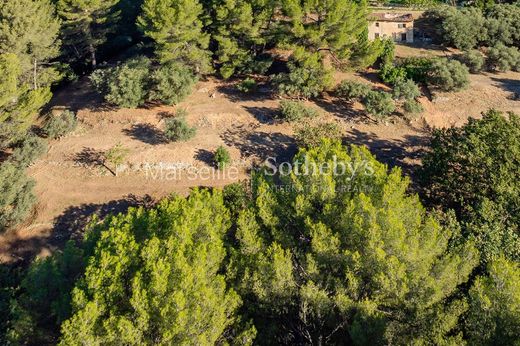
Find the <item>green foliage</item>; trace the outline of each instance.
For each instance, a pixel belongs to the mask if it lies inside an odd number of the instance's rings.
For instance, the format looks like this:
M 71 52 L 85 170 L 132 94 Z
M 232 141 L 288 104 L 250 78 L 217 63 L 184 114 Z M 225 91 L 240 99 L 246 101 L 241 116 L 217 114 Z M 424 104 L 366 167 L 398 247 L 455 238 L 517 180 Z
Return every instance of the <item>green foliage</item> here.
M 391 94 L 386 92 L 380 91 L 370 91 L 367 96 L 363 98 L 362 102 L 367 112 L 379 118 L 382 118 L 393 113 L 396 109 L 395 103 L 393 99 Z
M 257 59 L 259 54 L 269 41 L 272 32 L 276 5 L 274 1 L 250 0 L 237 0 L 233 1 L 219 1 L 209 2 L 212 6 L 211 10 L 214 14 L 212 18 L 211 30 L 212 38 L 217 43 L 216 55 L 220 73 L 223 78 L 228 78 L 238 73 L 265 73 L 268 67 L 262 66 L 266 63 L 270 66 L 270 61 Z
M 383 41 L 383 45 L 381 53 L 379 59 L 380 60 L 380 64 L 383 68 L 385 66 L 389 66 L 393 65 L 395 57 L 395 43 L 390 39 L 384 39 Z
M 520 207 L 520 171 L 519 167 L 520 157 L 520 118 L 512 113 L 507 117 L 496 111 L 488 111 L 481 120 L 471 119 L 462 127 L 435 131 L 431 143 L 431 151 L 424 157 L 421 179 L 425 194 L 432 204 L 454 209 L 460 220 L 464 223 L 467 236 L 475 239 L 484 263 L 503 255 L 514 261 L 520 261 L 520 236 L 518 232 L 520 221 L 518 211 Z
M 238 83 L 237 85 L 237 89 L 242 92 L 247 93 L 253 93 L 257 91 L 257 84 L 255 80 L 251 78 L 246 78 Z
M 383 82 L 393 85 L 394 84 L 399 80 L 406 79 L 407 75 L 406 71 L 403 67 L 391 65 L 384 65 L 380 71 L 379 75 Z
M 150 38 L 155 42 L 157 55 L 162 63 L 174 61 L 186 64 L 189 67 L 196 73 L 206 73 L 211 72 L 210 55 L 208 48 L 210 38 L 208 34 L 203 32 L 203 24 L 201 20 L 203 9 L 201 4 L 196 0 L 145 0 L 142 7 L 142 12 L 138 20 L 138 25 L 145 35 Z
M 327 50 L 334 58 L 337 64 L 341 64 L 350 58 L 356 49 L 364 50 L 362 46 L 367 44 L 365 33 L 367 26 L 368 5 L 365 1 L 358 2 L 349 0 L 333 0 L 324 2 L 287 0 L 282 3 L 283 12 L 287 14 L 290 25 L 287 41 L 301 47 L 305 47 L 309 54 L 316 53 L 320 50 Z
M 7 335 L 11 344 L 46 344 L 55 343 L 60 326 L 63 321 L 70 317 L 71 309 L 70 302 L 72 289 L 79 278 L 84 272 L 84 265 L 83 251 L 75 246 L 70 240 L 63 249 L 44 259 L 37 259 L 31 264 L 24 277 L 19 288 L 21 294 L 11 306 L 13 317 Z
M 421 103 L 414 99 L 409 99 L 404 102 L 403 107 L 406 113 L 411 114 L 419 114 L 423 112 L 424 110 L 423 105 L 422 107 Z
M 516 4 L 496 3 L 486 13 L 486 27 L 488 34 L 488 39 L 487 46 L 493 46 L 500 43 L 509 46 L 513 46 L 520 47 L 520 27 L 518 24 L 520 21 L 520 7 Z
M 60 54 L 60 42 L 58 38 L 60 28 L 60 24 L 55 15 L 54 5 L 48 0 L 0 0 L 0 54 L 10 53 L 16 55 L 19 60 L 20 73 L 27 82 L 35 89 L 48 86 L 59 78 L 59 74 L 50 62 Z
M 368 84 L 351 80 L 342 80 L 336 87 L 335 91 L 338 96 L 339 97 L 347 101 L 360 100 L 367 96 L 367 95 L 371 90 L 371 86 Z
M 469 292 L 469 307 L 468 316 L 466 319 L 466 326 L 469 338 L 469 343 L 477 345 L 513 345 L 520 340 L 520 269 L 517 263 L 512 262 L 503 258 L 499 258 L 488 265 L 488 275 L 478 277 Z
M 449 60 L 445 58 L 433 60 L 429 73 L 428 84 L 442 91 L 459 91 L 466 88 L 469 84 L 469 71 L 467 67 L 458 61 L 454 60 Z
M 219 146 L 215 152 L 214 157 L 215 162 L 217 166 L 219 169 L 223 169 L 231 163 L 231 157 L 228 150 L 223 146 Z
M 192 138 L 196 135 L 196 127 L 190 127 L 186 121 L 185 117 L 175 117 L 173 118 L 169 118 L 165 120 L 165 125 L 164 134 L 167 139 L 171 141 L 186 141 Z
M 288 63 L 289 73 L 283 73 L 276 75 L 273 79 L 274 84 L 276 85 L 279 93 L 285 95 L 292 97 L 310 98 L 319 96 L 323 91 L 331 85 L 332 79 L 331 72 L 323 66 L 322 58 L 319 53 L 308 53 L 301 48 L 296 48 L 290 58 Z
M 90 78 L 96 88 L 104 97 L 107 102 L 123 107 L 134 108 L 145 103 L 148 99 L 150 88 L 150 74 L 151 64 L 150 60 L 144 57 L 136 57 L 116 67 L 95 71 Z M 170 79 L 171 75 L 164 75 L 159 82 L 160 88 L 167 89 L 165 85 Z M 173 72 L 167 68 L 165 72 Z
M 395 99 L 413 100 L 421 95 L 419 88 L 413 80 L 409 79 L 403 80 L 402 79 L 395 82 L 393 89 L 393 95 Z
M 358 36 L 357 42 L 353 49 L 352 53 L 350 57 L 350 64 L 356 69 L 361 70 L 373 65 L 381 56 L 387 45 L 385 41 L 379 39 L 373 40 L 369 40 L 368 35 L 368 27 L 366 27 L 364 31 Z
M 326 138 L 335 141 L 340 141 L 342 137 L 342 131 L 338 124 L 333 122 L 327 122 L 325 123 L 321 122 L 315 125 L 313 125 L 307 122 L 305 122 L 295 130 L 295 138 L 297 143 L 299 147 L 304 148 L 318 147 L 321 143 L 322 139 Z
M 99 46 L 106 42 L 108 34 L 114 32 L 116 25 L 120 18 L 120 13 L 117 8 L 118 0 L 57 0 L 56 5 L 59 15 L 62 19 L 63 23 L 62 33 L 64 37 L 64 44 L 67 50 L 69 57 L 79 62 L 89 61 L 94 69 L 97 64 L 96 52 Z
M 170 105 L 177 104 L 186 98 L 191 92 L 197 80 L 197 78 L 186 65 L 176 62 L 171 62 L 162 65 L 152 73 L 152 82 L 153 86 L 149 98 L 153 100 L 159 100 Z
M 404 70 L 406 75 L 406 79 L 410 79 L 418 83 L 427 83 L 428 79 L 428 74 L 432 67 L 433 62 L 437 59 L 426 57 L 409 57 L 399 61 L 398 66 Z
M 42 155 L 47 152 L 47 142 L 43 139 L 34 135 L 28 135 L 15 147 L 10 157 L 9 156 L 9 161 L 22 168 L 30 166 L 36 159 Z
M 35 204 L 36 198 L 33 193 L 33 188 L 35 184 L 33 180 L 27 177 L 23 169 L 17 164 L 9 162 L 5 162 L 0 165 L 0 233 L 9 228 L 17 225 L 27 217 Z
M 493 47 L 489 48 L 487 55 L 487 59 L 486 63 L 489 69 L 493 71 L 497 70 L 506 72 L 511 70 L 520 71 L 520 52 L 518 48 L 514 47 L 507 47 L 500 43 Z
M 76 114 L 70 111 L 64 111 L 58 116 L 53 116 L 52 114 L 43 127 L 43 130 L 48 137 L 54 139 L 59 138 L 73 131 L 77 126 L 77 121 Z
M 130 209 L 128 213 L 111 218 L 98 227 L 99 237 L 93 255 L 88 262 L 85 275 L 72 292 L 73 316 L 62 324 L 61 345 L 76 344 L 78 340 L 92 344 L 105 344 L 122 343 L 135 345 L 152 344 L 186 344 L 191 343 L 207 345 L 224 341 L 225 334 L 235 320 L 236 309 L 240 306 L 240 297 L 226 285 L 225 278 L 220 272 L 226 254 L 223 239 L 230 224 L 229 213 L 224 206 L 221 193 L 194 190 L 188 199 L 176 196 L 163 201 L 154 210 Z M 254 328 L 247 335 L 254 338 Z
M 479 73 L 483 68 L 484 67 L 485 59 L 483 55 L 480 51 L 476 50 L 468 50 L 462 54 L 461 58 L 460 58 L 463 63 L 468 67 L 470 72 L 476 74 L 474 73 Z
M 339 344 L 349 339 L 355 344 L 437 344 L 458 343 L 462 341 L 457 329 L 457 320 L 464 310 L 464 304 L 454 296 L 459 285 L 467 280 L 477 261 L 477 253 L 469 242 L 451 243 L 450 239 L 459 239 L 460 228 L 442 225 L 435 217 L 427 215 L 417 196 L 406 195 L 410 183 L 396 168 L 390 172 L 364 148 L 354 146 L 347 150 L 337 142 L 324 141 L 321 146 L 298 152 L 293 162 L 301 173 L 279 176 L 283 188 L 277 188 L 267 175 L 256 176 L 253 186 L 253 207 L 240 213 L 235 234 L 236 247 L 231 256 L 229 275 L 243 299 L 245 316 L 253 316 L 259 340 L 274 340 L 278 343 L 288 343 L 295 338 L 310 344 L 327 339 L 330 344 Z M 312 174 L 317 168 L 326 166 L 321 174 Z
M 282 100 L 280 103 L 280 108 L 279 117 L 284 120 L 289 122 L 301 120 L 305 118 L 312 118 L 318 116 L 318 112 L 315 109 L 307 107 L 301 102 L 296 101 Z
M 39 111 L 51 98 L 51 94 L 48 87 L 44 87 L 37 89 L 32 89 L 27 82 L 28 77 L 23 75 L 22 63 L 17 55 L 10 53 L 0 53 L 0 74 L 2 77 L 0 80 L 0 150 L 6 148 L 15 143 L 23 139 L 29 128 L 33 123 Z
M 105 167 L 107 162 L 113 167 L 111 171 L 116 177 L 118 173 L 118 166 L 124 163 L 129 152 L 129 149 L 124 147 L 120 142 L 112 147 L 104 153 Z
M 424 14 L 424 20 L 428 23 L 425 27 L 430 27 L 435 41 L 454 47 L 465 50 L 472 49 L 482 42 L 487 41 L 487 35 L 486 20 L 481 10 L 475 7 L 466 7 L 459 10 L 455 7 L 451 6 L 442 6 L 428 10 Z

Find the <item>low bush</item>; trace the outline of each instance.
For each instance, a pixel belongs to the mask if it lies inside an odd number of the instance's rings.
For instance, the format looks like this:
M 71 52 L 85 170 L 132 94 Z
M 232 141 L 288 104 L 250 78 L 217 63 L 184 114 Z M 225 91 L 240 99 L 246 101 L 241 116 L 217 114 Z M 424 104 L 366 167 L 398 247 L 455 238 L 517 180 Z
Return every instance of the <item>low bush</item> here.
M 419 114 L 423 112 L 424 110 L 421 104 L 417 101 L 413 99 L 409 99 L 404 102 L 403 107 L 404 111 L 408 114 Z
M 117 67 L 94 71 L 91 76 L 90 79 L 96 88 L 104 97 L 107 102 L 123 107 L 134 108 L 145 103 L 148 98 L 150 87 L 150 74 L 151 64 L 150 60 L 144 57 L 139 57 L 131 59 Z
M 186 141 L 192 138 L 196 135 L 196 128 L 189 126 L 184 117 L 175 117 L 173 118 L 169 118 L 165 120 L 165 127 L 164 134 L 167 139 L 171 141 Z
M 47 150 L 47 142 L 43 139 L 34 135 L 29 135 L 21 141 L 18 146 L 15 147 L 12 154 L 9 158 L 9 161 L 16 165 L 24 168 L 29 166 L 39 157 L 44 154 Z
M 362 102 L 364 105 L 367 112 L 379 118 L 389 115 L 394 112 L 396 108 L 395 103 L 390 93 L 379 91 L 371 91 L 363 100 Z
M 257 84 L 255 80 L 251 78 L 246 78 L 238 83 L 236 87 L 239 91 L 246 93 L 253 93 L 257 91 Z
M 421 95 L 419 88 L 414 81 L 410 79 L 404 80 L 398 80 L 395 84 L 393 90 L 393 95 L 395 99 L 413 100 Z
M 288 63 L 289 72 L 279 74 L 273 77 L 273 83 L 277 88 L 279 93 L 291 97 L 306 98 L 317 97 L 327 88 L 331 85 L 332 81 L 331 72 L 324 67 L 320 53 L 311 54 L 300 48 L 296 48 Z
M 336 94 L 341 98 L 345 99 L 346 101 L 359 100 L 366 96 L 371 90 L 371 88 L 368 84 L 351 80 L 343 80 L 338 85 L 335 90 Z
M 320 123 L 316 125 L 312 125 L 308 123 L 305 123 L 301 126 L 296 129 L 295 134 L 295 138 L 297 143 L 299 147 L 303 147 L 308 148 L 319 146 L 323 138 L 327 138 L 333 140 L 341 140 L 342 136 L 342 132 L 339 126 L 335 123 L 330 122 L 328 123 Z
M 43 127 L 43 130 L 48 137 L 54 139 L 59 138 L 73 131 L 77 126 L 77 122 L 76 113 L 69 111 L 64 111 L 58 116 L 50 116 L 50 117 Z
M 296 121 L 306 118 L 317 117 L 318 113 L 315 109 L 311 108 L 305 106 L 302 102 L 284 100 L 280 102 L 280 110 L 279 117 L 284 120 L 289 122 Z
M 191 72 L 191 69 L 184 65 L 177 62 L 171 62 L 163 65 L 156 69 L 152 74 L 152 83 L 149 99 L 161 101 L 167 104 L 171 105 L 179 103 L 191 93 L 193 87 L 197 81 L 197 77 Z
M 458 91 L 466 88 L 469 84 L 469 71 L 467 67 L 458 61 L 454 60 L 449 60 L 445 58 L 437 59 L 433 62 L 429 72 L 428 84 L 442 91 Z
M 393 85 L 394 84 L 399 80 L 406 79 L 407 77 L 406 70 L 402 67 L 391 65 L 386 65 L 380 70 L 379 74 L 380 78 L 386 83 Z
M 219 169 L 224 169 L 231 161 L 231 157 L 227 149 L 223 146 L 219 146 L 216 151 L 214 155 L 214 160 L 216 164 Z
M 468 68 L 471 73 L 479 73 L 483 69 L 485 62 L 485 58 L 482 53 L 478 50 L 474 49 L 475 50 L 469 50 L 463 53 L 460 57 L 461 62 L 465 64 Z
M 20 169 L 18 165 L 16 165 L 11 162 L 4 162 L 0 167 L 0 232 L 4 231 L 9 228 L 15 226 L 24 220 L 32 209 L 36 201 L 33 189 L 35 182 L 26 175 L 24 171 Z
M 404 70 L 406 75 L 406 79 L 410 79 L 418 83 L 426 83 L 428 78 L 428 74 L 434 61 L 436 60 L 435 58 L 423 57 L 409 57 L 399 61 L 398 66 Z
M 487 53 L 487 59 L 486 63 L 489 70 L 494 71 L 500 71 L 504 72 L 512 70 L 516 71 L 520 71 L 520 51 L 515 47 L 508 47 L 500 43 L 495 46 L 490 48 Z

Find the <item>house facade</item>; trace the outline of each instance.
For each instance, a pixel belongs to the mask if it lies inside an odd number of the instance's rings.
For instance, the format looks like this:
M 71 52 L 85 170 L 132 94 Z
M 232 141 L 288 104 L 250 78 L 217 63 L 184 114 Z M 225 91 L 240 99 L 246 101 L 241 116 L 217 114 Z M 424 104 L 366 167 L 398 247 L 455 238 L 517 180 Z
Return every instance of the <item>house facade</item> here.
M 383 39 L 386 38 L 390 38 L 395 42 L 413 43 L 414 39 L 414 20 L 412 14 L 394 13 L 372 13 L 369 18 L 369 39 L 372 40 L 379 38 Z

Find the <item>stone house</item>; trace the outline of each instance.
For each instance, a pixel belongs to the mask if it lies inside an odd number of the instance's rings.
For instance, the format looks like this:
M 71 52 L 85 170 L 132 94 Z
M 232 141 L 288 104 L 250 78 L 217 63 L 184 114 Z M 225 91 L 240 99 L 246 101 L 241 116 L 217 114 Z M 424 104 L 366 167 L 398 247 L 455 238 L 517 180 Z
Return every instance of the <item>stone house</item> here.
M 391 38 L 396 42 L 400 42 L 413 43 L 414 39 L 414 19 L 412 14 L 394 13 L 372 13 L 369 18 L 369 39 L 373 40 L 377 38 Z

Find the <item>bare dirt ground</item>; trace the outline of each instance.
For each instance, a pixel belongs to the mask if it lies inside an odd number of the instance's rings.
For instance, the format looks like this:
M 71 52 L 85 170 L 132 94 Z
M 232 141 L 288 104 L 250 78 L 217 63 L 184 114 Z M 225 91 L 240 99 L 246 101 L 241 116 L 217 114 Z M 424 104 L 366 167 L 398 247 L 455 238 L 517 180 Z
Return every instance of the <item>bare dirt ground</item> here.
M 36 182 L 35 190 L 39 203 L 32 217 L 25 225 L 0 236 L 0 261 L 5 262 L 23 259 L 36 254 L 44 255 L 62 245 L 64 241 L 78 235 L 93 215 L 103 216 L 125 210 L 130 206 L 147 205 L 171 193 L 187 193 L 192 187 L 211 186 L 221 187 L 232 182 L 247 179 L 250 165 L 275 156 L 279 161 L 291 157 L 296 150 L 293 134 L 295 124 L 279 123 L 273 120 L 280 100 L 265 92 L 250 96 L 239 93 L 230 84 L 212 79 L 200 82 L 192 94 L 182 103 L 174 107 L 152 105 L 139 109 L 113 109 L 104 105 L 85 79 L 57 93 L 52 103 L 54 107 L 76 109 L 80 123 L 76 131 L 60 140 L 52 141 L 48 152 L 28 170 L 29 174 Z M 425 111 L 421 118 L 410 121 L 398 115 L 379 123 L 366 116 L 359 104 L 349 105 L 340 103 L 329 95 L 308 105 L 319 109 L 321 114 L 317 121 L 332 121 L 338 123 L 344 131 L 346 143 L 367 145 L 380 160 L 403 168 L 404 172 L 411 173 L 419 162 L 431 127 L 443 127 L 463 124 L 469 116 L 478 117 L 480 113 L 490 108 L 520 113 L 520 102 L 512 99 L 513 93 L 520 93 L 520 73 L 471 75 L 471 88 L 458 93 L 441 93 L 433 95 L 432 100 L 421 98 Z M 164 140 L 161 131 L 165 117 L 172 115 L 178 107 L 188 110 L 187 121 L 197 128 L 197 135 L 187 142 L 169 143 Z M 125 165 L 116 177 L 99 164 L 99 155 L 119 143 L 129 150 Z M 234 172 L 221 176 L 211 176 L 212 154 L 219 145 L 226 146 L 232 155 Z M 337 79 L 347 78 L 368 79 L 377 87 L 384 88 L 373 75 L 340 74 Z M 158 167 L 161 163 L 176 167 L 175 174 L 163 175 Z M 188 175 L 189 169 L 195 169 L 199 174 L 193 180 Z

